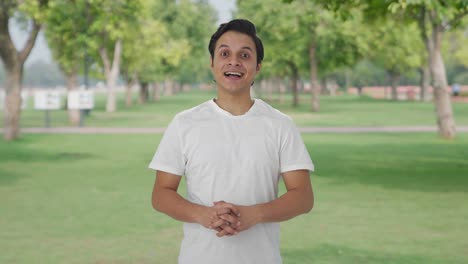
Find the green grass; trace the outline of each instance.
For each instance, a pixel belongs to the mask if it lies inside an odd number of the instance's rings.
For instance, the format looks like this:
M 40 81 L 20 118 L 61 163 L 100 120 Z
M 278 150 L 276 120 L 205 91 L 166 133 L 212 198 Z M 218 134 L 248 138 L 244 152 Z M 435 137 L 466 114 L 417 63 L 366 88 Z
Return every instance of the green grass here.
M 454 142 L 441 140 L 433 133 L 381 134 L 306 134 L 304 139 L 318 169 L 312 176 L 316 199 L 315 207 L 312 212 L 282 224 L 282 252 L 285 264 L 296 263 L 430 263 L 468 263 L 468 206 L 468 135 L 460 134 Z M 145 169 L 162 135 L 23 135 L 21 140 L 11 143 L 0 142 L 0 263 L 175 263 L 183 230 L 180 223 L 151 209 L 150 198 L 154 178 L 152 170 Z
M 304 94 L 300 96 L 301 101 L 299 107 L 295 108 L 291 107 L 291 95 L 287 94 L 281 104 L 276 96 L 272 105 L 291 116 L 299 126 L 392 126 L 415 125 L 436 125 L 434 106 L 431 102 L 414 102 L 378 100 L 367 97 L 359 97 L 352 95 L 347 95 L 334 97 L 326 96 L 321 96 L 321 110 L 317 113 L 310 112 L 310 94 Z M 165 127 L 177 112 L 194 106 L 216 96 L 213 91 L 200 91 L 196 90 L 172 96 L 163 96 L 159 102 L 154 102 L 144 105 L 136 105 L 130 108 L 124 108 L 124 94 L 118 94 L 118 111 L 114 113 L 105 113 L 105 97 L 101 93 L 96 96 L 96 107 L 84 121 L 84 126 L 97 127 Z M 45 127 L 45 115 L 43 111 L 36 111 L 30 106 L 22 112 L 21 127 Z M 454 116 L 458 125 L 468 125 L 468 108 L 466 103 L 453 103 Z M 59 127 L 68 126 L 66 110 L 50 111 L 51 127 Z

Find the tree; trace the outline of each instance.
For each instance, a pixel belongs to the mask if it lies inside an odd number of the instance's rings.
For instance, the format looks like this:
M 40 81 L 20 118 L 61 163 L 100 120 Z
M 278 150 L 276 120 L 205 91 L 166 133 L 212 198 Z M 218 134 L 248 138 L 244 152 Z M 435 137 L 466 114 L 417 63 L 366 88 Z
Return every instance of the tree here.
M 211 35 L 216 29 L 216 16 L 215 11 L 211 5 L 206 0 L 190 1 L 188 0 L 178 1 L 177 8 L 177 14 L 175 20 L 170 25 L 170 32 L 174 33 L 173 38 L 177 40 L 186 40 L 188 49 L 186 47 L 187 55 L 182 56 L 179 64 L 176 70 L 176 78 L 181 84 L 194 83 L 198 83 L 210 79 L 209 58 L 207 50 L 209 39 Z
M 10 141 L 18 138 L 20 132 L 19 123 L 21 111 L 21 92 L 24 63 L 29 55 L 35 43 L 36 39 L 41 27 L 41 23 L 46 13 L 48 0 L 30 0 L 20 1 L 11 0 L 0 2 L 0 54 L 6 73 L 6 101 L 4 111 L 3 125 L 4 129 L 4 139 Z M 9 25 L 10 21 L 15 15 L 24 20 L 29 27 L 29 34 L 26 42 L 22 48 L 18 51 L 13 42 L 9 32 Z
M 320 90 L 319 79 L 340 68 L 355 64 L 362 55 L 365 46 L 356 23 L 360 20 L 358 15 L 355 21 L 344 21 L 319 5 L 309 1 L 295 1 L 289 4 L 270 0 L 260 1 L 239 1 L 239 11 L 241 15 L 252 19 L 259 29 L 259 33 L 264 40 L 265 47 L 269 47 L 267 55 L 271 56 L 271 62 L 266 55 L 265 65 L 272 66 L 273 72 L 284 72 L 283 67 L 289 68 L 292 90 L 294 95 L 293 105 L 298 105 L 298 97 L 296 84 L 300 75 L 309 75 L 312 88 L 312 111 L 318 111 Z
M 238 1 L 238 6 L 239 16 L 245 17 L 253 21 L 256 25 L 258 33 L 264 43 L 265 53 L 265 60 L 263 61 L 262 76 L 270 76 L 279 75 L 283 77 L 287 75 L 289 78 L 291 90 L 293 94 L 293 106 L 299 105 L 298 89 L 297 84 L 301 74 L 307 67 L 308 58 L 307 55 L 307 38 L 305 38 L 298 21 L 295 6 L 289 5 L 272 0 L 263 0 L 261 1 Z
M 90 49 L 95 52 L 91 54 L 98 60 L 95 61 L 100 61 L 100 65 L 103 70 L 106 81 L 107 92 L 106 112 L 113 112 L 117 110 L 116 97 L 116 93 L 115 89 L 120 72 L 121 60 L 124 39 L 128 33 L 132 31 L 137 26 L 138 18 L 138 13 L 141 9 L 141 0 L 90 0 L 89 19 L 89 34 L 90 38 L 89 45 Z
M 441 50 L 441 46 L 444 33 L 459 26 L 461 21 L 468 13 L 468 1 L 464 0 L 454 0 L 450 1 L 438 0 L 390 0 L 386 1 L 364 0 L 349 1 L 339 0 L 314 0 L 322 3 L 331 9 L 337 10 L 343 14 L 348 13 L 347 9 L 351 6 L 358 5 L 363 7 L 367 16 L 374 17 L 381 15 L 387 16 L 394 15 L 407 21 L 417 22 L 420 30 L 421 36 L 426 48 L 429 59 L 429 65 L 434 95 L 434 101 L 439 135 L 444 138 L 449 139 L 453 139 L 456 134 L 456 128 L 452 108 L 446 75 L 446 71 Z
M 71 1 L 55 0 L 51 0 L 50 5 L 50 14 L 47 18 L 45 30 L 45 34 L 55 60 L 59 65 L 66 78 L 66 86 L 68 91 L 72 91 L 78 89 L 78 74 L 83 65 L 86 58 L 86 51 L 88 44 L 87 32 L 88 28 L 88 15 L 89 3 L 83 0 Z M 76 109 L 68 109 L 69 120 L 69 124 L 73 126 L 78 126 L 80 122 L 80 110 Z
M 179 57 L 180 50 L 183 50 L 181 46 L 177 46 L 170 38 L 167 27 L 158 17 L 154 15 L 159 6 L 160 1 L 142 1 L 141 11 L 139 12 L 138 21 L 131 31 L 127 32 L 123 40 L 125 48 L 122 54 L 122 73 L 127 82 L 126 105 L 128 108 L 132 103 L 132 88 L 135 84 L 140 83 L 140 93 L 139 102 L 144 103 L 148 101 L 149 97 L 149 92 L 148 87 L 150 83 L 160 78 L 161 66 L 163 60 L 167 57 Z M 175 46 L 179 49 L 174 50 Z
M 399 80 L 402 74 L 416 68 L 422 64 L 421 54 L 417 51 L 421 50 L 423 45 L 418 37 L 418 29 L 416 24 L 405 24 L 392 20 L 383 20 L 370 25 L 371 31 L 374 35 L 370 44 L 371 47 L 368 54 L 371 60 L 386 70 L 389 76 L 392 90 L 392 99 L 397 101 L 397 88 L 399 84 Z
M 446 75 L 446 70 L 441 51 L 442 41 L 444 32 L 457 26 L 463 17 L 468 14 L 468 2 L 464 0 L 445 1 L 437 0 L 410 0 L 404 1 L 400 0 L 394 2 L 389 5 L 389 9 L 394 12 L 401 12 L 404 14 L 411 15 L 411 18 L 418 21 L 424 43 L 429 56 L 429 62 L 434 92 L 434 100 L 436 111 L 439 134 L 444 138 L 451 139 L 455 137 L 456 133 L 456 127 L 450 97 L 450 93 L 447 88 L 448 85 Z

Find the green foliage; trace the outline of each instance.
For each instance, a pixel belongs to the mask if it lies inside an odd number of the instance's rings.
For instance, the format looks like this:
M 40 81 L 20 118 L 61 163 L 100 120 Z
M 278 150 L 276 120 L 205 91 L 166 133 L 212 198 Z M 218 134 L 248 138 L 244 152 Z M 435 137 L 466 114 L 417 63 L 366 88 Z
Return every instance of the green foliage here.
M 23 0 L 25 1 L 10 0 L 9 2 L 13 4 L 13 8 L 17 5 L 17 9 L 11 9 L 13 14 L 17 11 L 19 11 L 18 15 L 24 19 L 30 19 L 34 20 L 39 23 L 43 23 L 46 19 L 49 11 L 48 8 L 48 4 L 49 0 Z
M 393 13 L 402 12 L 408 15 L 414 16 L 415 14 L 419 13 L 421 9 L 423 9 L 429 12 L 431 20 L 433 24 L 442 26 L 448 28 L 450 27 L 453 28 L 457 27 L 460 23 L 464 16 L 468 14 L 468 1 L 464 0 L 454 0 L 450 1 L 434 0 L 392 0 L 394 1 L 389 1 L 388 10 Z
M 283 75 L 287 72 L 288 63 L 294 62 L 302 74 L 307 76 L 309 72 L 309 46 L 315 42 L 319 73 L 323 76 L 340 68 L 352 65 L 360 58 L 366 49 L 366 39 L 359 26 L 360 16 L 358 10 L 353 10 L 354 19 L 345 21 L 336 16 L 332 12 L 327 10 L 311 1 L 294 1 L 290 4 L 274 1 L 265 0 L 261 1 L 243 1 L 238 4 L 239 16 L 249 18 L 257 25 L 259 34 L 264 41 L 266 53 L 262 76 Z
M 425 53 L 424 46 L 419 35 L 419 29 L 415 23 L 410 23 L 404 24 L 393 19 L 387 19 L 369 26 L 371 31 L 374 35 L 371 39 L 370 49 L 368 54 L 369 58 L 377 64 L 380 65 L 389 72 L 399 75 L 421 66 L 423 62 L 423 57 Z
M 85 54 L 91 40 L 88 34 L 89 23 L 90 19 L 89 14 L 89 4 L 85 1 L 70 1 L 52 0 L 50 3 L 50 12 L 47 18 L 47 24 L 45 34 L 55 60 L 60 66 L 63 71 L 68 74 L 75 72 L 82 68 L 81 66 L 84 62 Z
M 178 8 L 179 14 L 178 18 L 172 26 L 184 29 L 183 35 L 187 42 L 187 44 L 190 48 L 189 53 L 181 58 L 181 62 L 177 70 L 177 79 L 183 83 L 196 83 L 212 79 L 209 67 L 209 62 L 208 43 L 211 36 L 216 31 L 216 14 L 212 6 L 206 1 L 180 1 Z
M 171 38 L 180 43 L 176 50 L 182 55 L 178 64 L 176 65 L 166 62 L 166 71 L 172 77 L 183 83 L 196 83 L 206 79 L 209 72 L 209 56 L 207 49 L 209 39 L 216 29 L 215 25 L 216 17 L 214 10 L 207 1 L 193 1 L 186 0 L 182 1 L 170 1 L 162 8 L 163 12 L 156 13 L 162 17 L 163 21 L 167 24 Z
M 208 66 L 206 47 L 210 35 L 214 30 L 214 10 L 204 1 L 143 1 L 143 7 L 138 18 L 138 23 L 125 38 L 124 61 L 124 70 L 130 75 L 136 72 L 140 79 L 145 82 L 160 81 L 166 78 L 174 78 L 182 82 L 191 83 L 199 81 L 206 78 L 208 67 L 199 67 L 204 61 Z

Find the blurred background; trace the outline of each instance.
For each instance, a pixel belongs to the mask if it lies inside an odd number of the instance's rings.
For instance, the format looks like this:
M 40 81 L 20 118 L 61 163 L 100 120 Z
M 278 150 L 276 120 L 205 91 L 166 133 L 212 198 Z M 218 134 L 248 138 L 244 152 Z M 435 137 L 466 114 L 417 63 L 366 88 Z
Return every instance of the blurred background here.
M 209 67 L 208 40 L 219 25 L 233 18 L 247 18 L 254 23 L 265 48 L 265 59 L 251 91 L 253 97 L 260 98 L 293 118 L 317 167 L 311 176 L 316 198 L 312 212 L 281 224 L 281 252 L 286 263 L 468 263 L 468 206 L 468 2 L 464 0 L 391 0 L 387 1 L 293 0 L 223 1 L 209 0 L 0 0 L 0 109 L 1 113 L 0 172 L 0 263 L 176 263 L 183 224 L 152 210 L 150 199 L 155 173 L 147 168 L 165 128 L 176 113 L 216 97 L 216 89 Z M 179 191 L 185 194 L 184 181 Z M 280 194 L 285 191 L 281 182 Z

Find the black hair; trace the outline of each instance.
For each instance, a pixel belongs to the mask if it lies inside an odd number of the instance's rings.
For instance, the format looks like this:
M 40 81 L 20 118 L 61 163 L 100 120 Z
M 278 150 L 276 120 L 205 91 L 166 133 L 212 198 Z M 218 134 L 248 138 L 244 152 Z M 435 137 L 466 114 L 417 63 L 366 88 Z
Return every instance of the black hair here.
M 215 33 L 211 37 L 208 47 L 212 59 L 214 59 L 214 51 L 216 43 L 221 36 L 228 31 L 234 31 L 245 34 L 251 37 L 254 42 L 256 47 L 257 59 L 257 64 L 261 63 L 264 57 L 264 50 L 262 42 L 260 38 L 256 34 L 256 30 L 255 25 L 251 22 L 245 19 L 234 19 L 227 23 L 224 23 L 220 25 Z

